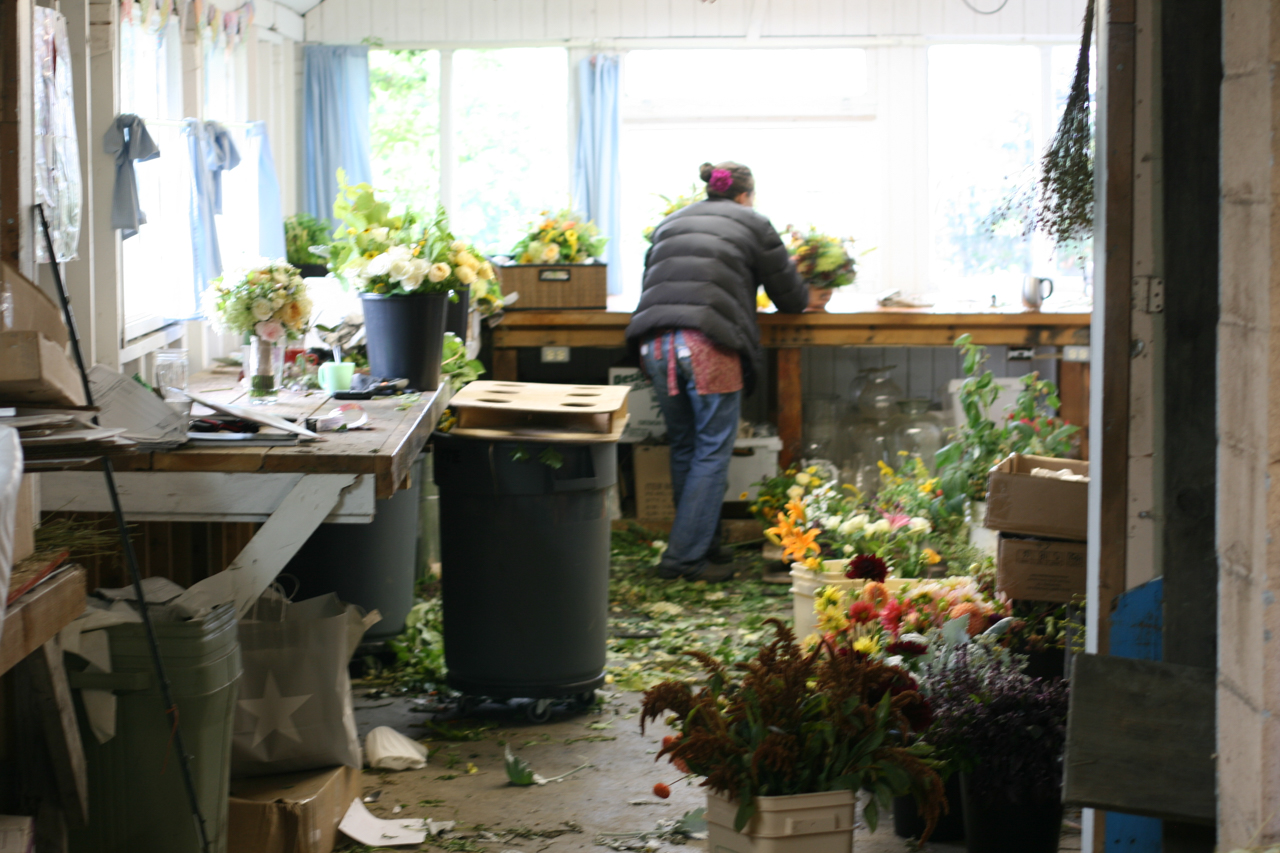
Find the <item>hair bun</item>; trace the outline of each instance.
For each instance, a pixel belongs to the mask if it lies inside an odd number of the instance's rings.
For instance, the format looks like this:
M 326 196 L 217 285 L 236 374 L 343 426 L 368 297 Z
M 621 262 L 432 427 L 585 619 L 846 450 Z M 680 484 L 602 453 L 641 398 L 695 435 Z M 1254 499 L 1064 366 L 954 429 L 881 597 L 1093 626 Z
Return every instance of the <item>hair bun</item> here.
M 711 178 L 714 168 L 712 163 L 705 162 L 700 166 L 699 171 L 700 177 L 703 182 L 708 182 Z

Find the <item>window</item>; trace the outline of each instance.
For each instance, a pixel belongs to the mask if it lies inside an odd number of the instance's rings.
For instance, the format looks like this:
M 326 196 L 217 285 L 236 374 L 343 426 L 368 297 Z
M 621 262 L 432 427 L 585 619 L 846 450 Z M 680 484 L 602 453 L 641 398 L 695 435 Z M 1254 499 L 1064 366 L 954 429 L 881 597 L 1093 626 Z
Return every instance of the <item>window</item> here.
M 160 151 L 159 158 L 135 164 L 140 206 L 148 220 L 135 236 L 122 242 L 124 337 L 127 341 L 162 327 L 170 317 L 191 316 L 193 308 L 193 271 L 188 210 L 191 175 L 187 143 L 181 123 L 182 93 L 181 34 L 176 15 L 163 31 L 154 31 L 135 21 L 123 21 L 119 29 L 120 47 L 121 113 L 134 113 L 146 119 L 149 132 Z
M 453 53 L 455 162 L 453 228 L 488 253 L 507 253 L 541 210 L 568 207 L 571 148 L 568 123 L 568 62 L 565 50 L 556 48 L 486 50 L 461 50 Z
M 370 147 L 374 186 L 388 195 L 393 202 L 421 211 L 433 211 L 439 202 L 439 118 L 440 56 L 438 51 L 398 51 L 370 50 L 369 55 L 371 95 L 370 104 Z
M 884 189 L 882 170 L 868 166 L 879 159 L 882 146 L 877 133 L 866 51 L 858 49 L 787 50 L 633 50 L 625 59 L 623 81 L 622 190 L 623 194 L 622 243 L 624 298 L 631 305 L 638 297 L 647 245 L 642 229 L 658 221 L 665 202 L 658 196 L 686 195 L 701 185 L 697 172 L 702 161 L 734 160 L 749 165 L 757 183 L 756 209 L 781 229 L 787 225 L 855 238 L 858 250 L 870 250 L 881 242 L 879 208 Z M 877 276 L 875 254 L 861 258 L 860 288 L 874 289 Z
M 1043 234 L 1024 235 L 1022 221 L 996 213 L 1007 200 L 1037 180 L 1039 158 L 1057 126 L 1074 71 L 1077 46 L 1043 46 L 945 45 L 928 49 L 928 77 L 930 281 L 934 288 L 952 297 L 982 306 L 1019 304 L 1023 276 L 1033 274 L 1055 278 L 1056 304 L 1086 301 L 1081 252 L 1057 252 Z

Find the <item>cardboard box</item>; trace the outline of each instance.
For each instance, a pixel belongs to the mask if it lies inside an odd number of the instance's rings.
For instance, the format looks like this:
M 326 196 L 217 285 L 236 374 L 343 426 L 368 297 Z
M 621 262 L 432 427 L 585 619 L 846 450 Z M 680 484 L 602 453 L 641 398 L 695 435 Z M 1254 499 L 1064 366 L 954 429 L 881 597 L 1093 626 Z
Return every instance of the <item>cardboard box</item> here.
M 12 561 L 14 565 L 31 556 L 35 550 L 35 529 L 39 521 L 40 503 L 39 474 L 32 473 L 23 475 L 19 489 L 15 517 L 14 549 Z
M 608 369 L 608 384 L 612 386 L 629 385 L 631 390 L 628 396 L 627 407 L 630 419 L 620 441 L 628 443 L 638 442 L 648 438 L 660 438 L 666 435 L 667 429 L 665 421 L 658 406 L 652 384 L 639 367 L 617 367 Z
M 325 770 L 231 780 L 230 787 L 227 853 L 330 853 L 336 845 L 339 824 L 353 800 L 360 796 L 362 788 L 360 770 L 348 767 L 338 767 Z
M 1086 543 L 1029 538 L 1001 535 L 998 546 L 997 565 L 997 589 L 1013 599 L 1065 603 L 1071 602 L 1074 596 L 1086 594 Z
M 495 266 L 504 297 L 517 292 L 520 298 L 506 310 L 549 309 L 603 309 L 607 307 L 607 265 L 601 264 L 528 265 Z
M 634 469 L 637 519 L 641 524 L 653 522 L 670 522 L 675 517 L 670 470 L 670 447 L 666 445 L 653 445 L 639 444 L 634 447 L 633 465 Z
M 36 285 L 7 263 L 0 262 L 0 332 L 13 331 L 37 331 L 52 341 L 64 347 L 69 343 L 69 333 L 58 305 Z
M 1067 470 L 1079 475 L 1088 476 L 1088 462 L 1017 454 L 1012 454 L 992 468 L 989 478 L 985 527 L 1003 532 L 1084 542 L 1087 537 L 1087 511 L 1088 481 L 1071 482 L 1048 478 L 1031 476 L 1030 471 L 1036 468 Z
M 80 374 L 62 347 L 37 331 L 22 331 L 0 332 L 0 404 L 45 403 L 61 406 L 81 406 L 86 403 Z

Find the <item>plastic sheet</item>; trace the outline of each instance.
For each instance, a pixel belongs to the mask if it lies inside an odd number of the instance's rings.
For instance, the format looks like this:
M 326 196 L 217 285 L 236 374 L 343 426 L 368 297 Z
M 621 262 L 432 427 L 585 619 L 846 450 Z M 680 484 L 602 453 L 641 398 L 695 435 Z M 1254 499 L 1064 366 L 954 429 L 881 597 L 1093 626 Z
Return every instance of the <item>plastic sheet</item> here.
M 421 744 L 386 726 L 380 726 L 371 730 L 366 737 L 365 746 L 366 757 L 371 768 L 393 770 L 415 770 L 424 768 L 427 764 L 427 749 Z
M 65 17 L 52 9 L 38 6 L 34 8 L 34 32 L 33 54 L 34 68 L 35 182 L 36 200 L 44 206 L 57 261 L 62 262 L 76 258 L 82 217 L 82 184 L 75 118 L 70 47 Z M 36 239 L 36 257 L 39 262 L 49 263 L 42 233 Z

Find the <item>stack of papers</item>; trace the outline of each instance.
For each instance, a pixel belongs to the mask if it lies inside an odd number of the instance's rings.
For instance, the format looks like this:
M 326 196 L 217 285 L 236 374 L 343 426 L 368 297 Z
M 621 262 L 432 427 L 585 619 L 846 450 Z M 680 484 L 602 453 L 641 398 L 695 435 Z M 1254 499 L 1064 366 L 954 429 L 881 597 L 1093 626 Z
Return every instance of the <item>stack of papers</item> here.
M 0 408 L 0 426 L 12 427 L 18 431 L 24 459 L 28 468 L 44 462 L 46 467 L 53 462 L 72 461 L 83 461 L 114 453 L 127 452 L 136 448 L 135 443 L 124 436 L 124 429 L 99 427 L 88 421 L 92 413 L 84 411 L 18 407 Z
M 89 373 L 90 384 L 94 400 L 99 409 L 98 423 L 103 427 L 121 430 L 122 437 L 136 443 L 138 450 L 147 451 L 171 450 L 186 442 L 188 422 L 185 417 L 136 381 L 101 365 L 95 365 Z

